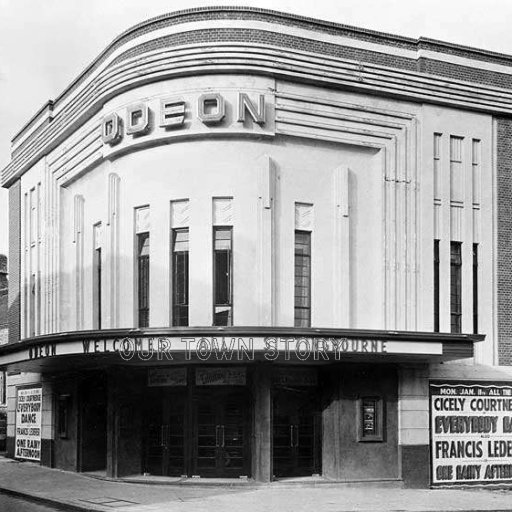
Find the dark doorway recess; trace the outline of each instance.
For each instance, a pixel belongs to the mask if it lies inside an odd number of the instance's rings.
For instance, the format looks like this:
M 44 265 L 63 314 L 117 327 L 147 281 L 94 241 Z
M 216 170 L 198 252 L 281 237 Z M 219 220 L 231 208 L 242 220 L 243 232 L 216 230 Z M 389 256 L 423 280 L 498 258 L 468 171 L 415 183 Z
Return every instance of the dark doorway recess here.
M 321 416 L 319 404 L 319 397 L 316 389 L 287 387 L 274 390 L 273 400 L 273 473 L 276 478 L 310 476 L 321 473 Z
M 80 446 L 79 470 L 85 472 L 106 470 L 107 462 L 107 388 L 105 374 L 99 373 L 90 376 L 87 380 L 81 383 L 80 396 Z
M 236 478 L 242 476 L 250 476 L 250 401 L 246 391 L 229 389 L 203 390 L 198 391 L 195 402 L 194 419 L 194 433 L 192 447 L 192 468 L 193 474 L 208 477 Z

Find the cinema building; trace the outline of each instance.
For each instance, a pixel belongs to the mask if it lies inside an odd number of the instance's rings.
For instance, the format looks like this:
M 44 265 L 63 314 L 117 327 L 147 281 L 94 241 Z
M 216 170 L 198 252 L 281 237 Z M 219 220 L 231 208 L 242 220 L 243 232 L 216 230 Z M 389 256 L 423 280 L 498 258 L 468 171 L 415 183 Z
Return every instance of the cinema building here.
M 0 348 L 0 368 L 8 372 L 8 455 L 67 470 L 103 473 L 106 477 L 181 480 L 196 477 L 268 482 L 292 477 L 338 481 L 380 481 L 409 486 L 430 485 L 429 383 L 434 379 L 506 381 L 512 357 L 511 291 L 512 261 L 512 57 L 422 38 L 418 40 L 255 8 L 219 7 L 176 12 L 143 22 L 120 35 L 54 100 L 49 102 L 13 137 L 11 161 L 1 174 L 10 195 L 9 344 Z

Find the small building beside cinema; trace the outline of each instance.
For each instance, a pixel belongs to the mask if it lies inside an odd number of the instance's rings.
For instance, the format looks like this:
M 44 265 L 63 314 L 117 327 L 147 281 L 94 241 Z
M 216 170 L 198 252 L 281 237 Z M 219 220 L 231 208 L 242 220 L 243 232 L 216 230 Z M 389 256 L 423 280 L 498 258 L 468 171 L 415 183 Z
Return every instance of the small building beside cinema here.
M 154 18 L 123 32 L 53 101 L 49 101 L 12 139 L 12 160 L 2 172 L 2 185 L 10 190 L 9 343 L 0 349 L 0 367 L 8 371 L 8 455 L 66 470 L 103 473 L 110 477 L 242 478 L 259 482 L 305 477 L 345 482 L 372 481 L 424 487 L 441 480 L 478 482 L 476 470 L 448 470 L 451 446 L 431 450 L 430 403 L 442 404 L 432 417 L 439 426 L 457 413 L 456 405 L 432 391 L 436 382 L 457 384 L 441 394 L 457 393 L 470 382 L 506 389 L 512 357 L 512 325 L 509 321 L 512 236 L 512 57 L 422 38 L 413 39 L 255 8 L 218 7 L 191 9 Z M 501 466 L 512 465 L 512 455 L 499 458 Z M 512 480 L 496 469 L 497 483 Z M 474 430 L 495 420 L 475 420 Z

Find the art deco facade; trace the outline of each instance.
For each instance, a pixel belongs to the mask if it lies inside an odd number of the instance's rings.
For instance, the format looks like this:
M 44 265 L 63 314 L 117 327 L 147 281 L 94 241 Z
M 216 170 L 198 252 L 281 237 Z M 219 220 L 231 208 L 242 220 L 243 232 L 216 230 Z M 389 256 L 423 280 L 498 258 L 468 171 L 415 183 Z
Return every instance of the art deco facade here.
M 416 40 L 258 9 L 206 8 L 173 13 L 142 23 L 120 35 L 58 98 L 44 106 L 13 139 L 12 158 L 1 177 L 10 194 L 10 343 L 0 350 L 0 364 L 10 372 L 8 449 L 11 456 L 40 459 L 43 464 L 79 471 L 105 470 L 109 476 L 152 475 L 270 479 L 311 475 L 336 480 L 388 480 L 413 485 L 429 485 L 429 378 L 506 380 L 507 372 L 492 367 L 511 364 L 510 286 L 512 61 L 510 57 L 426 39 Z M 16 406 L 30 399 L 22 390 L 41 389 L 40 440 L 17 443 Z

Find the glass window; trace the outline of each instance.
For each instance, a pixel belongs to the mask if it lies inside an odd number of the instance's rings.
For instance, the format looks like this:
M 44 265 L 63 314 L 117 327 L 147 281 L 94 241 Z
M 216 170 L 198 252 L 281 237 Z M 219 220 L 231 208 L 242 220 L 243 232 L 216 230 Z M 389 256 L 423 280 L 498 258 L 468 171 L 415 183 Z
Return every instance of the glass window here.
M 100 223 L 94 225 L 93 230 L 94 247 L 93 254 L 93 329 L 101 329 L 102 319 L 102 247 L 101 249 L 102 241 L 102 227 Z
M 173 316 L 172 320 L 174 326 L 189 326 L 189 228 L 183 228 L 181 229 L 173 229 L 172 234 L 173 245 L 172 250 L 172 294 Z
M 150 236 L 148 231 L 137 235 L 137 270 L 138 302 L 138 327 L 149 327 L 149 296 L 150 274 L 150 260 L 149 256 L 150 244 Z
M 439 254 L 440 240 L 434 240 L 434 331 L 439 333 L 440 329 L 440 296 L 439 279 L 440 263 Z
M 213 299 L 214 306 L 213 317 L 214 315 L 213 324 L 219 326 L 227 326 L 232 325 L 232 256 L 232 227 L 214 227 L 213 270 L 213 284 L 214 288 Z
M 450 275 L 450 294 L 451 316 L 451 333 L 461 333 L 462 307 L 462 259 L 461 252 L 462 244 L 459 242 L 451 242 L 450 246 L 451 252 L 450 266 L 451 270 Z
M 295 298 L 294 325 L 297 327 L 309 327 L 311 324 L 311 233 L 304 231 L 295 231 L 295 283 L 294 294 Z
M 473 244 L 473 332 L 478 334 L 478 244 Z

